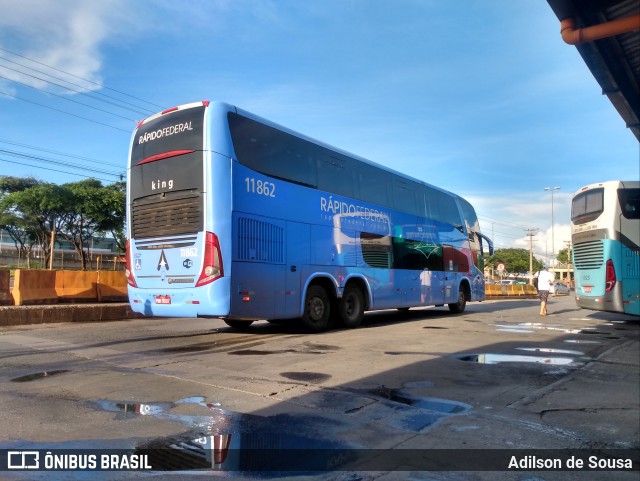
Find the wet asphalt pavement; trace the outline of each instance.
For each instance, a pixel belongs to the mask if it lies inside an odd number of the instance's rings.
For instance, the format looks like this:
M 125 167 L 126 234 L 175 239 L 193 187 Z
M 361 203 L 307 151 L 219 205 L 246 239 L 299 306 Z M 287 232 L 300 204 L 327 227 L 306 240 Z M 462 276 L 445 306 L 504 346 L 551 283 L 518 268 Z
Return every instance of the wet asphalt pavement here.
M 0 328 L 0 407 L 2 414 L 0 450 L 124 450 L 144 457 L 154 470 L 96 472 L 67 470 L 56 473 L 56 479 L 198 479 L 211 475 L 245 479 L 293 479 L 382 480 L 411 479 L 420 481 L 495 480 L 539 481 L 597 479 L 638 480 L 638 473 L 622 464 L 628 459 L 637 460 L 640 444 L 639 319 L 628 316 L 579 310 L 571 296 L 551 299 L 548 317 L 540 317 L 536 300 L 506 300 L 469 304 L 464 314 L 453 316 L 444 308 L 368 313 L 362 328 L 309 335 L 295 326 L 256 322 L 249 332 L 236 332 L 217 319 L 147 319 L 84 324 L 54 324 Z M 2 471 L 0 479 L 52 479 L 49 471 Z M 567 469 L 571 454 L 595 465 L 594 470 Z M 546 462 L 560 462 L 561 471 L 538 469 Z

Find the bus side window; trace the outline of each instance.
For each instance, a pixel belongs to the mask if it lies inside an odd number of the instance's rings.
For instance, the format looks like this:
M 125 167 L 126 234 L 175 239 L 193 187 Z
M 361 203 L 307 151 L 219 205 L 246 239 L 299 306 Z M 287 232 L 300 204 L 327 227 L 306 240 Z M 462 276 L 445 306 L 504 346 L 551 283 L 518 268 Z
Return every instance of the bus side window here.
M 318 164 L 318 189 L 330 192 L 347 197 L 354 197 L 354 182 L 352 169 L 348 169 L 348 159 L 342 159 L 326 153 L 320 157 Z
M 618 193 L 620 203 L 623 215 L 628 219 L 640 219 L 640 189 L 627 189 L 623 190 L 621 189 Z
M 373 167 L 364 164 L 360 166 L 359 179 L 361 200 L 385 206 L 389 205 L 387 180 L 388 174 Z
M 404 211 L 416 215 L 418 211 L 416 207 L 414 190 L 412 185 L 401 179 L 394 179 L 392 182 L 392 196 L 393 206 L 395 209 Z

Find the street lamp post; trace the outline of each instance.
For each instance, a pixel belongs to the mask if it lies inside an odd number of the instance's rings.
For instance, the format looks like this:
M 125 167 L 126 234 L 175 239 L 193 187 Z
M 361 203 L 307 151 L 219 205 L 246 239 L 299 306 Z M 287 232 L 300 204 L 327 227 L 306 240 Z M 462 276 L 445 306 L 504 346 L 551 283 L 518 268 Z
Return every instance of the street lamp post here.
M 551 218 L 552 224 L 551 228 L 552 232 L 552 240 L 551 257 L 552 262 L 555 257 L 555 250 L 554 227 L 554 191 L 560 189 L 559 185 L 552 187 L 545 187 L 544 190 L 547 191 L 551 191 Z M 555 268 L 555 263 L 554 266 Z

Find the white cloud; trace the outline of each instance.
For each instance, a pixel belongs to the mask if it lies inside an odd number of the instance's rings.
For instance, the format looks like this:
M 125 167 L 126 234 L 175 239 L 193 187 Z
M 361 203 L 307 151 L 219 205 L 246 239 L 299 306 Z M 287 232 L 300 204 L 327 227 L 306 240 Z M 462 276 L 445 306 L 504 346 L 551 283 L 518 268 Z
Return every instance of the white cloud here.
M 0 0 L 0 47 L 7 50 L 0 50 L 1 64 L 26 73 L 21 73 L 5 68 L 0 68 L 0 75 L 38 88 L 51 90 L 57 87 L 35 77 L 45 78 L 57 83 L 62 83 L 35 70 L 65 79 L 90 89 L 96 89 L 95 84 L 83 82 L 74 76 L 84 78 L 99 83 L 101 79 L 102 57 L 99 49 L 108 40 L 126 29 L 126 3 L 122 0 L 101 1 L 97 2 L 80 0 L 61 0 L 54 2 L 31 0 L 22 0 L 18 2 L 10 0 Z M 16 64 L 25 65 L 33 70 L 27 69 Z M 15 52 L 21 56 L 16 56 L 6 51 Z M 31 62 L 23 57 L 30 59 L 38 63 Z M 72 73 L 71 77 L 63 72 Z

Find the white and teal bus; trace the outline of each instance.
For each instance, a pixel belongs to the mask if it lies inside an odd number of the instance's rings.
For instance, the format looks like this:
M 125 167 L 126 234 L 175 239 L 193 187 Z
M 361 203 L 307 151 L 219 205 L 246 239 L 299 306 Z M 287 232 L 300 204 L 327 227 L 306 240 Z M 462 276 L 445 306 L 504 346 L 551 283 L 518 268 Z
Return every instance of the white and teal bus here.
M 640 315 L 640 181 L 610 181 L 586 186 L 576 192 L 573 197 L 571 211 L 574 274 L 576 287 L 576 299 L 578 306 L 589 309 Z
M 483 301 L 485 294 L 482 264 L 483 248 L 491 252 L 491 243 L 481 234 L 474 208 L 461 197 L 324 144 L 227 104 L 206 101 L 174 107 L 140 122 L 132 137 L 128 169 L 127 200 L 128 227 L 127 272 L 129 299 L 133 310 L 147 315 L 175 317 L 219 317 L 232 327 L 243 328 L 258 320 L 300 319 L 312 331 L 327 330 L 335 319 L 346 327 L 358 327 L 366 310 L 401 309 L 427 305 L 448 306 L 452 312 L 462 312 L 469 301 Z

